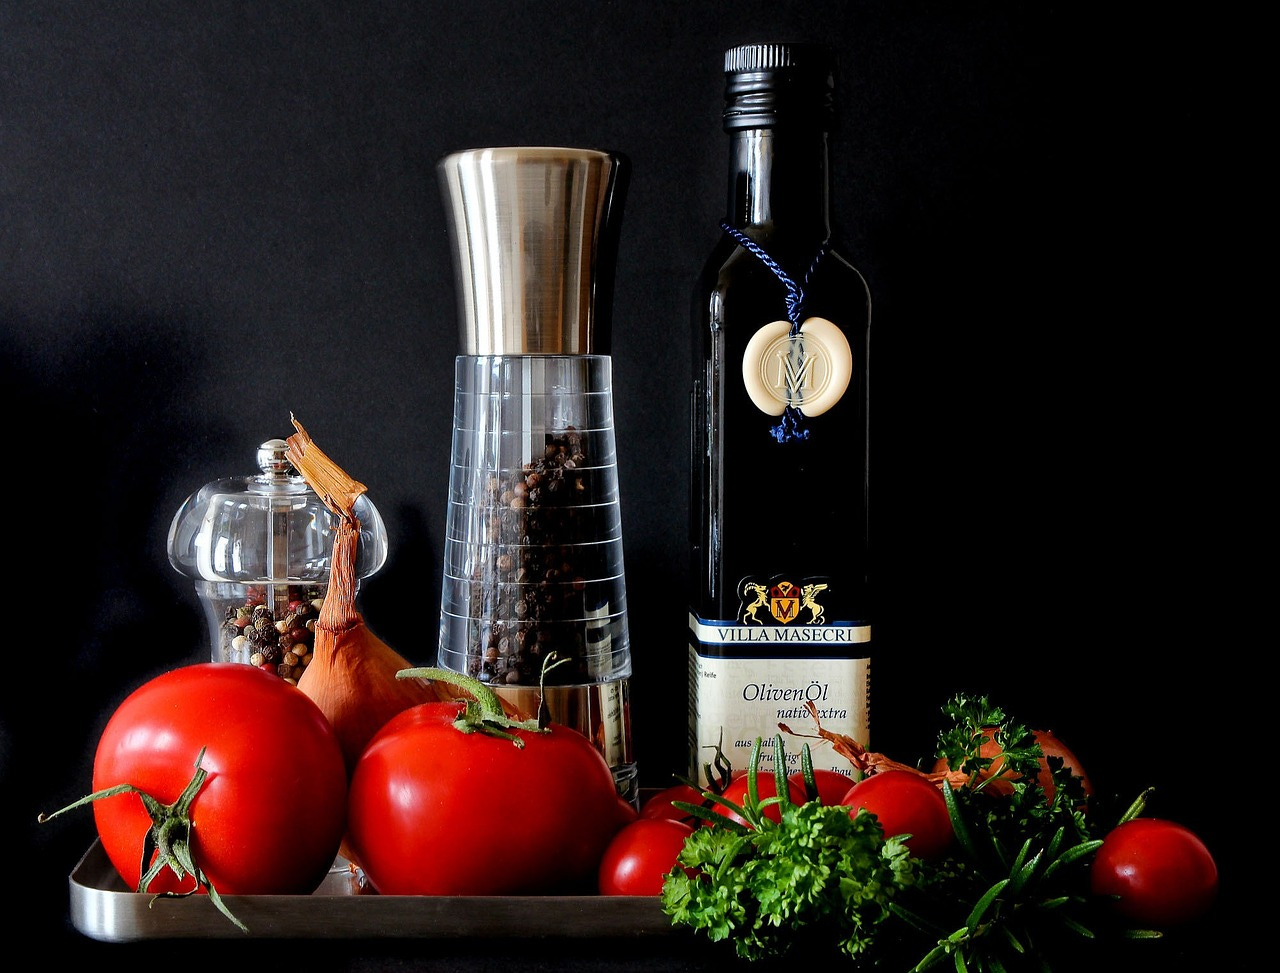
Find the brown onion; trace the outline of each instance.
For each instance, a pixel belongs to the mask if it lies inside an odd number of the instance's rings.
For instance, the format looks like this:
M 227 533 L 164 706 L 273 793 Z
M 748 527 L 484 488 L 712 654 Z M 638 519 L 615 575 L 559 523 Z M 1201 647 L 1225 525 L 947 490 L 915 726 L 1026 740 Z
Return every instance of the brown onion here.
M 1062 757 L 1064 766 L 1081 779 L 1085 796 L 1093 794 L 1091 782 L 1079 759 L 1051 730 L 1036 729 L 1033 734 L 1042 751 L 1038 781 L 1046 796 L 1046 800 L 1051 800 L 1056 790 L 1048 764 L 1047 757 Z M 994 739 L 996 728 L 988 727 L 981 731 L 986 738 L 979 751 L 980 756 L 992 760 L 991 765 L 979 774 L 979 780 L 985 780 L 992 777 L 1004 778 L 993 780 L 983 788 L 995 794 L 1008 794 L 1012 792 L 1012 785 L 1006 782 L 1017 778 L 1010 770 L 1000 770 L 1004 762 L 1003 751 Z M 943 758 L 938 758 L 933 768 L 934 774 L 943 774 L 950 770 L 948 762 Z

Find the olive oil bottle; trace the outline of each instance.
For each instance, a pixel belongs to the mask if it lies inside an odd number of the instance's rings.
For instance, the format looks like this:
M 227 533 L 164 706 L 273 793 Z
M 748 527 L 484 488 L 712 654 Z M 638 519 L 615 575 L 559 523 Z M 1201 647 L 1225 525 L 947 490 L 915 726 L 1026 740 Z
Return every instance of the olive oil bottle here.
M 773 742 L 781 724 L 808 735 L 820 726 L 869 745 L 871 635 L 868 444 L 870 291 L 864 279 L 831 236 L 828 138 L 835 122 L 833 54 L 821 45 L 763 43 L 726 51 L 724 127 L 729 137 L 728 204 L 721 235 L 697 282 L 694 301 L 690 548 L 692 553 L 689 646 L 689 761 L 691 777 L 702 780 L 718 749 L 734 768 L 746 767 L 755 739 L 763 741 L 761 769 L 773 767 Z M 849 762 L 820 740 L 809 740 L 815 765 L 850 772 Z M 784 736 L 791 771 L 797 769 L 802 742 Z

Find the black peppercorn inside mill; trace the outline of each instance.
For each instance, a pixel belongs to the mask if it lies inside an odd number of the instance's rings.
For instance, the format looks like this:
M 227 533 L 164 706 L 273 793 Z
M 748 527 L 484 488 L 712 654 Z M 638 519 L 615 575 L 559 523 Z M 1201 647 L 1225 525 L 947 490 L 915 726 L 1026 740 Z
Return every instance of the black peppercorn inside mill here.
M 595 606 L 590 604 L 590 579 L 600 578 L 594 478 L 578 431 L 571 426 L 561 434 L 547 435 L 543 454 L 502 477 L 490 477 L 483 499 L 485 542 L 479 550 L 471 577 L 471 605 L 480 622 L 475 631 L 478 643 L 470 654 L 470 674 L 484 681 L 508 685 L 538 685 L 546 655 L 554 650 L 556 660 L 569 660 L 546 673 L 546 683 L 562 685 L 590 680 L 586 659 L 592 649 L 586 643 Z

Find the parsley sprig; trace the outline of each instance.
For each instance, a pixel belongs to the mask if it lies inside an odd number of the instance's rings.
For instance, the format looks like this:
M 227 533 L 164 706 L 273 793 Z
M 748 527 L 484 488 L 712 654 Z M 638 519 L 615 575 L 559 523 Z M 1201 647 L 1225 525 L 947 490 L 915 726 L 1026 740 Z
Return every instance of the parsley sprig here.
M 759 797 L 758 773 L 761 739 L 757 739 L 751 755 L 746 802 L 740 805 L 710 790 L 704 792 L 711 807 L 676 801 L 680 809 L 713 825 L 694 829 L 677 862 L 695 872 L 692 876 L 678 867 L 665 880 L 662 896 L 663 908 L 676 924 L 685 924 L 719 942 L 731 938 L 738 956 L 752 960 L 785 955 L 797 940 L 833 941 L 850 956 L 864 955 L 875 944 L 878 928 L 892 917 L 887 906 L 896 890 L 912 884 L 917 864 L 899 838 L 887 840 L 872 816 L 851 817 L 843 807 L 824 807 L 814 800 L 798 806 L 790 802 L 783 759 L 775 761 L 776 796 Z M 763 812 L 778 804 L 781 821 L 776 823 Z M 715 806 L 739 814 L 750 825 L 742 825 Z M 774 742 L 781 759 L 783 742 L 780 734 Z

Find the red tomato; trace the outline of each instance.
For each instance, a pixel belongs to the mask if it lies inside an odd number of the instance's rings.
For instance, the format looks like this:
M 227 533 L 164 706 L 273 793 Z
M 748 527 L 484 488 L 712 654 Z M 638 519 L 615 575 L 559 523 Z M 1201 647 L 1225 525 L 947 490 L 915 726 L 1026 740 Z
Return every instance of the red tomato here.
M 904 841 L 912 855 L 923 860 L 934 858 L 946 850 L 953 840 L 953 831 L 945 801 L 938 787 L 921 775 L 905 770 L 889 770 L 867 776 L 850 788 L 840 803 L 849 807 L 852 815 L 861 809 L 876 815 L 886 838 L 903 835 L 911 835 Z
M 546 732 L 514 730 L 524 746 L 481 732 L 464 733 L 452 725 L 463 709 L 458 703 L 423 703 L 401 712 L 377 732 L 356 763 L 350 783 L 348 837 L 355 858 L 374 887 L 383 894 L 452 895 L 589 894 L 595 890 L 600 859 L 614 834 L 629 820 L 605 760 L 585 736 L 565 726 L 551 724 Z
M 604 852 L 598 871 L 598 892 L 603 895 L 661 895 L 665 876 L 675 868 L 678 856 L 693 828 L 684 822 L 664 817 L 638 818 L 618 831 Z
M 1157 818 L 1135 818 L 1116 827 L 1105 836 L 1091 867 L 1091 891 L 1098 896 L 1119 896 L 1114 901 L 1115 910 L 1127 918 L 1159 928 L 1175 926 L 1197 918 L 1207 912 L 1217 895 L 1218 873 L 1215 860 L 1205 844 L 1195 833 L 1181 824 Z
M 746 806 L 749 784 L 747 774 L 732 779 L 723 792 L 722 796 L 740 806 Z M 778 795 L 774 774 L 761 772 L 757 778 L 757 797 L 761 801 Z M 804 789 L 788 781 L 788 793 L 792 804 L 799 805 L 804 804 L 806 800 Z M 778 824 L 781 820 L 781 804 L 773 804 L 764 809 L 764 816 Z M 715 805 L 712 809 L 741 824 L 749 824 L 740 815 L 721 805 Z
M 639 816 L 646 819 L 653 818 L 681 820 L 688 820 L 692 817 L 685 811 L 673 805 L 674 800 L 697 805 L 704 801 L 704 795 L 692 786 L 684 784 L 676 784 L 656 792 L 641 805 Z
M 318 706 L 297 687 L 248 664 L 211 662 L 190 665 L 166 672 L 139 687 L 120 704 L 108 721 L 97 745 L 93 773 L 94 792 L 127 783 L 164 804 L 175 803 L 193 777 L 201 748 L 206 748 L 201 764 L 209 775 L 190 806 L 192 858 L 219 894 L 309 894 L 317 888 L 337 856 L 345 824 L 346 772 L 338 737 Z M 93 801 L 93 813 L 104 850 L 126 884 L 137 889 L 145 838 L 152 822 L 138 793 L 124 793 Z M 180 882 L 168 867 L 150 883 L 147 892 L 190 891 L 195 884 L 190 876 Z
M 838 771 L 821 768 L 814 768 L 813 773 L 817 791 L 817 799 L 822 806 L 833 806 L 839 804 L 855 782 L 851 776 Z M 807 794 L 803 771 L 797 771 L 788 776 L 789 781 Z
M 630 823 L 639 817 L 636 807 L 628 800 L 620 796 L 618 798 L 618 806 L 620 826 Z

